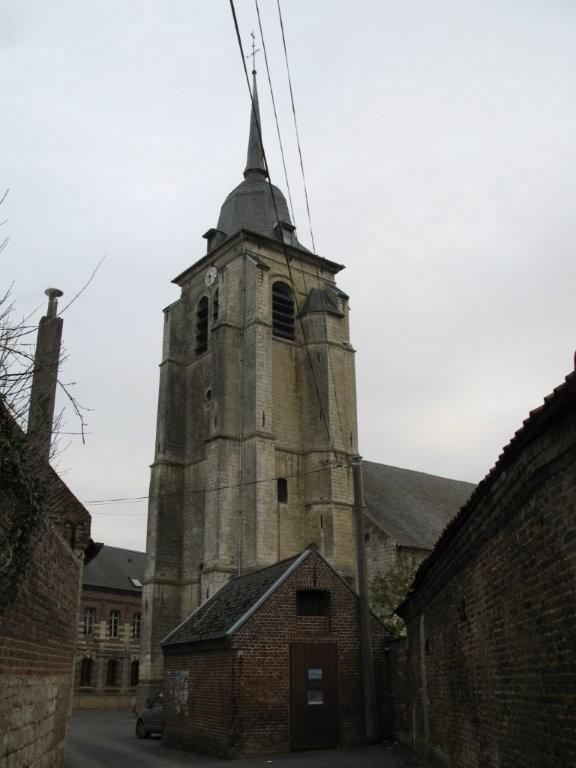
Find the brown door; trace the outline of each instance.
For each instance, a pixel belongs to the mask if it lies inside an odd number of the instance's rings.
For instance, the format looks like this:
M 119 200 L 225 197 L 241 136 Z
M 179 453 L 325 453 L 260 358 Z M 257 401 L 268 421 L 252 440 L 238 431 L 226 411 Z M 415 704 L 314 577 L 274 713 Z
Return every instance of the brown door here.
M 291 749 L 306 749 L 332 747 L 338 745 L 337 668 L 337 644 L 305 644 L 291 644 Z

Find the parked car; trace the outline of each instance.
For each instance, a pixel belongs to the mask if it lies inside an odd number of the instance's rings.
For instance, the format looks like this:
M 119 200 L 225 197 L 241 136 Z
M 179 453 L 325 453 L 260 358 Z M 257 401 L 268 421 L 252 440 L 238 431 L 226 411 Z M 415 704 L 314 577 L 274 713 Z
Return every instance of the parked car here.
M 160 693 L 149 701 L 137 718 L 136 725 L 136 734 L 138 738 L 147 738 L 154 733 L 162 733 L 163 727 L 163 693 Z

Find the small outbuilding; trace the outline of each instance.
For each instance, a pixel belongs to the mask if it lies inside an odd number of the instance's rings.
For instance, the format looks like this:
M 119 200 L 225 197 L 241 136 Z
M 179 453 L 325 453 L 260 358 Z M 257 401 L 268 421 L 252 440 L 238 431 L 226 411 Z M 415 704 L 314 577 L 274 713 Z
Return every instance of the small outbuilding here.
M 229 757 L 364 743 L 364 714 L 357 595 L 314 548 L 268 567 L 233 578 L 162 641 L 165 662 L 163 745 Z M 375 674 L 377 703 L 385 700 L 379 684 L 383 679 L 383 661 L 386 630 L 374 616 L 370 621 Z

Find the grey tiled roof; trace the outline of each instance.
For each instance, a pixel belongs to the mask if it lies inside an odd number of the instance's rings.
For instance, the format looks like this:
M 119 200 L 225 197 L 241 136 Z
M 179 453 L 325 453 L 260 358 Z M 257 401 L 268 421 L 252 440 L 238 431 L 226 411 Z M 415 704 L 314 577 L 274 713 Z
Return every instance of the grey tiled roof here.
M 217 592 L 194 612 L 189 618 L 162 641 L 162 646 L 170 646 L 206 640 L 212 640 L 224 637 L 272 587 L 278 583 L 300 559 L 304 559 L 309 552 L 307 551 L 257 571 L 232 578 Z
M 323 312 L 327 312 L 341 317 L 343 316 L 338 305 L 338 292 L 329 288 L 324 289 L 316 288 L 312 288 L 309 292 L 300 310 L 300 315 L 303 316 L 308 313 Z
M 474 490 L 475 485 L 468 482 L 449 479 L 416 471 L 389 466 L 364 460 L 363 465 L 364 493 L 367 515 L 381 528 L 402 546 L 424 549 L 432 549 L 445 528 L 466 502 Z
M 109 546 L 104 544 L 100 548 L 94 558 L 87 563 L 84 569 L 83 582 L 84 587 L 112 589 L 139 593 L 143 590 L 132 582 L 131 578 L 137 579 L 142 585 L 144 580 L 146 553 Z
M 281 190 L 269 183 L 262 150 L 261 135 L 257 125 L 261 128 L 255 72 L 253 82 L 253 101 L 251 112 L 247 162 L 244 174 L 245 179 L 228 195 L 222 206 L 215 234 L 210 241 L 209 250 L 213 250 L 240 231 L 245 230 L 276 240 L 282 240 L 277 225 L 279 221 L 292 225 L 287 202 Z M 297 240 L 294 232 L 292 246 L 307 250 Z

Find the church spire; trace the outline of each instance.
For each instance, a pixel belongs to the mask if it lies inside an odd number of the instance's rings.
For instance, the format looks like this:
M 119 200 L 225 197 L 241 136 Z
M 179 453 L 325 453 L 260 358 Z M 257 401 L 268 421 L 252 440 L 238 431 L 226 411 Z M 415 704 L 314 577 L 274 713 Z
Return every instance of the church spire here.
M 253 61 L 253 66 L 252 73 L 253 77 L 252 96 L 252 104 L 247 158 L 247 162 L 243 177 L 247 178 L 249 174 L 261 174 L 265 179 L 268 175 L 266 171 L 261 140 L 261 134 L 262 128 L 260 118 L 258 96 L 256 78 L 256 71 L 254 67 L 254 60 L 255 52 L 253 43 L 253 50 L 251 54 Z

